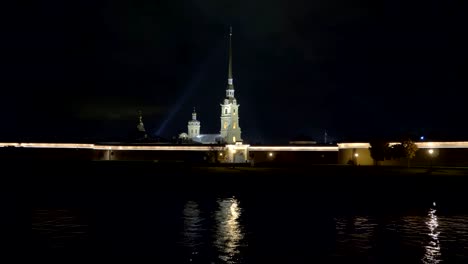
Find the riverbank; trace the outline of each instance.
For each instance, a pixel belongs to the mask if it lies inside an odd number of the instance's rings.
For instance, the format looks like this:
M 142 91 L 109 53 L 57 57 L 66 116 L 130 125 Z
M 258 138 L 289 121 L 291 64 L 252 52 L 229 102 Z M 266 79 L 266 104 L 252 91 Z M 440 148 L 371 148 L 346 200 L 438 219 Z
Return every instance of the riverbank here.
M 94 195 L 101 195 L 121 193 L 125 195 L 137 195 L 143 193 L 159 194 L 170 199 L 181 197 L 200 197 L 204 196 L 227 197 L 234 195 L 249 197 L 253 199 L 263 199 L 273 194 L 297 198 L 306 197 L 317 200 L 316 206 L 321 206 L 323 200 L 327 200 L 325 204 L 346 208 L 356 205 L 386 208 L 406 206 L 423 203 L 430 205 L 434 201 L 445 204 L 447 208 L 460 206 L 468 190 L 468 168 L 422 168 L 318 165 L 303 167 L 208 167 L 184 164 L 160 164 L 148 162 L 50 162 L 31 163 L 4 164 L 6 174 L 2 178 L 4 191 L 18 193 L 22 197 L 34 197 L 39 200 L 43 198 L 54 202 L 64 197 L 86 197 L 88 193 Z
M 242 188 L 257 184 L 287 186 L 291 185 L 299 188 L 303 187 L 302 183 L 313 181 L 331 184 L 335 183 L 337 187 L 346 183 L 356 185 L 367 183 L 371 184 L 389 180 L 396 183 L 418 183 L 422 184 L 435 180 L 440 181 L 459 182 L 468 179 L 468 168 L 444 167 L 412 167 L 370 166 L 324 165 L 277 167 L 219 166 L 206 166 L 201 164 L 109 161 L 82 161 L 78 162 L 28 162 L 3 164 L 2 167 L 9 177 L 3 179 L 22 180 L 40 184 L 44 182 L 51 184 L 62 183 L 93 186 L 103 184 L 116 187 L 120 185 L 128 187 L 135 183 L 142 183 L 139 188 L 151 188 L 151 185 L 145 185 L 154 181 L 159 185 L 165 183 L 169 186 L 174 185 L 183 189 L 198 185 L 202 186 L 207 184 L 221 188 L 229 187 L 225 183 Z

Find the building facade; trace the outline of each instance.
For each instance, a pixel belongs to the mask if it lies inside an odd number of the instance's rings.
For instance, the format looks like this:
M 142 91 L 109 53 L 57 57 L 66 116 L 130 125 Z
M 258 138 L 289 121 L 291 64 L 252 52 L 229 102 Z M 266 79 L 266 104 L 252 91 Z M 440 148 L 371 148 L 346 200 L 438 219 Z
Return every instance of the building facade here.
M 228 54 L 228 71 L 226 93 L 225 99 L 223 101 L 220 105 L 221 109 L 220 118 L 220 129 L 219 134 L 201 134 L 201 122 L 197 118 L 197 114 L 194 108 L 192 115 L 192 119 L 188 121 L 187 129 L 188 129 L 187 133 L 183 133 L 179 135 L 179 138 L 184 139 L 189 139 L 194 142 L 204 144 L 242 144 L 241 129 L 239 123 L 239 105 L 235 96 L 235 91 L 233 83 L 232 64 L 232 28 L 230 28 Z

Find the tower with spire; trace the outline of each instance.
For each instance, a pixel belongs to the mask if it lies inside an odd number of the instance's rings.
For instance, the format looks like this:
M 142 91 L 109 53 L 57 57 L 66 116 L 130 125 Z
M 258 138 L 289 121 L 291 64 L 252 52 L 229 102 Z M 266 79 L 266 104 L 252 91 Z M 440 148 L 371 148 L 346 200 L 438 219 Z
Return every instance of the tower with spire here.
M 192 118 L 193 119 L 188 122 L 188 136 L 191 140 L 192 139 L 200 135 L 200 121 L 197 120 L 197 116 L 195 108 L 193 109 Z
M 242 142 L 241 135 L 241 129 L 239 125 L 239 105 L 234 95 L 235 90 L 234 90 L 232 70 L 232 27 L 230 27 L 229 39 L 228 76 L 228 82 L 226 90 L 226 96 L 222 104 L 220 104 L 221 108 L 221 124 L 220 135 L 224 138 L 225 142 L 229 144 L 233 144 L 237 142 Z
M 140 138 L 147 138 L 147 136 L 143 121 L 142 117 L 142 113 L 140 110 L 138 113 L 139 115 L 137 127 L 137 131 L 139 135 L 137 136 Z

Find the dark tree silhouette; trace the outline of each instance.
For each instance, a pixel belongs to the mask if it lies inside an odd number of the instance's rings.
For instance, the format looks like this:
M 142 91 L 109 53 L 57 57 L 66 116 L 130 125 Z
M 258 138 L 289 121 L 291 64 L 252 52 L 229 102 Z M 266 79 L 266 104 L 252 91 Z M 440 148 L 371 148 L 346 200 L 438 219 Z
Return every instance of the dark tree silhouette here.
M 369 151 L 370 149 L 370 154 L 374 161 L 374 165 L 379 165 L 379 161 L 384 161 L 386 156 L 389 151 L 389 143 L 383 140 L 372 140 L 371 142 L 370 140 L 370 144 Z
M 405 157 L 405 151 L 403 146 L 400 142 L 399 144 L 392 145 L 389 149 L 389 155 L 390 159 L 400 159 Z
M 401 144 L 403 148 L 403 154 L 406 159 L 407 159 L 408 163 L 408 167 L 410 167 L 410 160 L 414 158 L 418 149 L 417 145 L 411 140 L 409 139 L 405 139 Z
M 210 163 L 217 163 L 224 162 L 228 156 L 229 153 L 228 152 L 224 147 L 222 144 L 211 144 L 210 146 L 210 150 L 206 152 L 207 161 Z
M 392 159 L 399 159 L 403 158 L 407 159 L 408 165 L 409 168 L 410 166 L 410 160 L 414 158 L 418 149 L 417 145 L 411 140 L 410 139 L 406 139 L 401 142 L 401 143 L 393 145 L 389 150 L 390 150 L 390 155 Z

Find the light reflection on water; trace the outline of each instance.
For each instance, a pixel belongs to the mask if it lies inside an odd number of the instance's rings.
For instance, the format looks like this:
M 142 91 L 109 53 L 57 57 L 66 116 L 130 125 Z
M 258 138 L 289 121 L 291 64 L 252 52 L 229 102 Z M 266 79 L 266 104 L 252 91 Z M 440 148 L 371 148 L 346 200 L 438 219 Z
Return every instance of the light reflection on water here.
M 239 258 L 240 253 L 240 249 L 244 235 L 244 232 L 239 222 L 239 218 L 242 210 L 239 205 L 239 201 L 234 198 L 229 198 L 231 199 L 218 200 L 218 209 L 215 214 L 216 228 L 215 240 L 214 243 L 220 253 L 219 258 L 226 263 L 236 263 L 240 262 Z
M 394 215 L 361 215 L 335 216 L 335 226 L 320 225 L 320 221 L 298 220 L 301 214 L 291 214 L 290 203 L 275 204 L 274 208 L 281 220 L 273 221 L 265 208 L 272 209 L 264 204 L 243 203 L 239 198 L 214 198 L 202 200 L 184 200 L 180 203 L 169 205 L 178 209 L 174 215 L 172 210 L 164 211 L 166 221 L 157 222 L 157 225 L 167 230 L 167 236 L 161 236 L 157 233 L 148 234 L 160 245 L 157 249 L 135 251 L 130 245 L 139 239 L 141 244 L 146 243 L 143 237 L 131 231 L 137 225 L 143 224 L 142 229 L 153 232 L 155 221 L 142 222 L 138 217 L 127 225 L 120 225 L 110 233 L 102 233 L 97 227 L 93 237 L 108 244 L 111 240 L 132 254 L 164 255 L 167 250 L 171 256 L 172 252 L 188 263 L 259 263 L 249 258 L 265 259 L 263 254 L 270 256 L 285 256 L 286 260 L 293 254 L 298 255 L 297 259 L 312 260 L 310 256 L 324 256 L 325 262 L 356 257 L 364 262 L 380 263 L 381 261 L 391 263 L 409 262 L 414 263 L 438 263 L 443 262 L 468 263 L 468 214 L 446 215 L 442 209 L 427 208 L 427 213 Z M 83 211 L 44 209 L 34 209 L 32 219 L 33 239 L 38 247 L 59 248 L 84 247 L 88 240 L 88 225 L 95 228 L 97 224 L 82 215 Z M 334 216 L 317 210 L 311 213 L 309 207 L 301 207 L 298 211 L 313 214 L 316 219 Z M 104 213 L 94 216 L 102 223 L 115 221 L 113 214 Z M 330 251 L 323 251 L 323 247 L 317 246 L 329 237 L 333 240 Z M 131 239 L 112 235 L 116 232 L 132 232 Z M 167 241 L 167 237 L 177 237 L 175 247 Z M 304 244 L 311 245 L 305 250 L 296 245 Z M 317 232 L 303 232 L 312 229 Z M 173 219 L 182 220 L 175 223 Z M 189 254 L 179 254 L 185 252 Z
M 429 208 L 427 215 L 393 216 L 377 217 L 365 216 L 335 217 L 336 228 L 335 249 L 332 256 L 345 257 L 357 256 L 372 260 L 381 259 L 385 261 L 389 258 L 395 258 L 400 261 L 408 260 L 430 264 L 451 261 L 467 263 L 468 241 L 468 215 L 449 215 L 439 216 L 436 209 Z
M 357 216 L 353 217 L 347 218 L 342 217 L 338 218 L 335 218 L 337 237 L 337 250 L 334 254 L 338 256 L 351 255 L 367 254 L 371 247 L 371 239 L 374 234 L 374 230 L 376 225 L 375 219 L 368 216 Z M 349 243 L 349 241 L 353 241 L 353 243 Z
M 185 206 L 183 210 L 183 220 L 184 224 L 183 231 L 183 245 L 190 250 L 190 255 L 189 262 L 199 255 L 200 248 L 203 244 L 202 233 L 204 230 L 203 226 L 204 222 L 204 218 L 200 217 L 200 210 L 197 203 L 193 201 L 188 201 Z
M 440 233 L 437 229 L 439 225 L 438 220 L 435 209 L 430 209 L 428 214 L 428 218 L 426 222 L 425 222 L 429 230 L 428 235 L 430 239 L 425 247 L 426 250 L 423 259 L 422 258 L 423 263 L 432 264 L 441 262 L 440 242 L 438 237 Z

